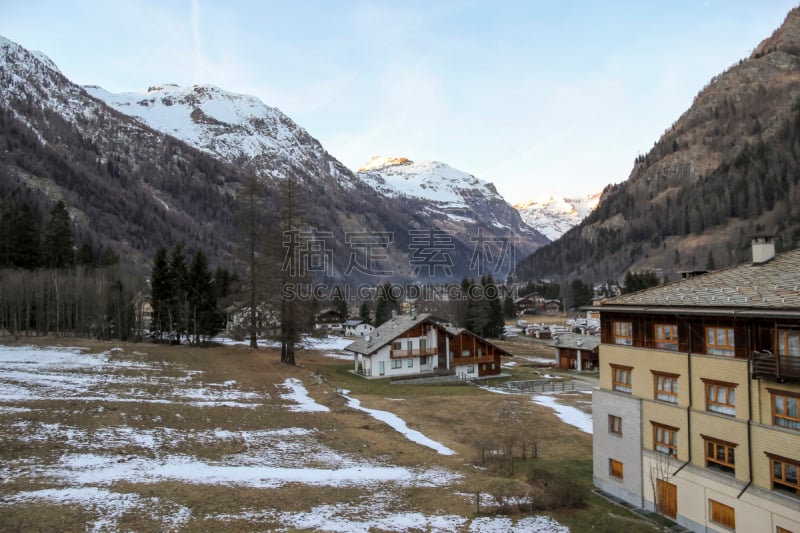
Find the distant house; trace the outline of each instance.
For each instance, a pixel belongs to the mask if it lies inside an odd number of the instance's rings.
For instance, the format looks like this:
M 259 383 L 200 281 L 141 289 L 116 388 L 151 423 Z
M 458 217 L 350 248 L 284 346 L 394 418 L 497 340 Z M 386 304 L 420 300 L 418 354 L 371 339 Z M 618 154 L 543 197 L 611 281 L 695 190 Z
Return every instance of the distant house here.
M 371 333 L 376 327 L 361 319 L 349 319 L 343 323 L 344 336 L 355 336 L 362 337 Z
M 509 353 L 486 340 L 462 328 L 456 328 L 446 324 L 429 314 L 396 315 L 369 334 L 345 348 L 354 354 L 354 370 L 361 375 L 374 378 L 425 375 L 436 373 L 446 373 L 476 378 L 482 378 L 501 375 L 500 357 Z
M 556 299 L 545 300 L 544 307 L 544 311 L 548 313 L 557 313 L 561 312 L 562 307 L 561 306 L 561 301 Z
M 344 317 L 338 312 L 332 309 L 326 309 L 318 314 L 315 319 L 315 329 L 321 329 L 342 330 L 345 317 Z
M 537 311 L 543 309 L 545 303 L 545 299 L 537 293 L 532 293 L 513 300 L 515 313 L 519 316 L 526 314 L 536 314 Z
M 555 348 L 556 352 L 556 357 L 559 368 L 578 370 L 593 370 L 597 368 L 599 357 L 599 346 L 601 342 L 599 336 L 584 335 L 573 333 L 562 333 L 548 345 Z

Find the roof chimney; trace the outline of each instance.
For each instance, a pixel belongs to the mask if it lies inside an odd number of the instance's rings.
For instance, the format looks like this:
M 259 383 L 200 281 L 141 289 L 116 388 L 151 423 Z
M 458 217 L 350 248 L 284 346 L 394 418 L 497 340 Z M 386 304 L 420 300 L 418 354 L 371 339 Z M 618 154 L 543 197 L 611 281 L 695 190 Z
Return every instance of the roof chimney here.
M 774 237 L 770 236 L 756 236 L 751 240 L 752 250 L 752 264 L 762 264 L 767 262 L 775 256 L 775 250 Z

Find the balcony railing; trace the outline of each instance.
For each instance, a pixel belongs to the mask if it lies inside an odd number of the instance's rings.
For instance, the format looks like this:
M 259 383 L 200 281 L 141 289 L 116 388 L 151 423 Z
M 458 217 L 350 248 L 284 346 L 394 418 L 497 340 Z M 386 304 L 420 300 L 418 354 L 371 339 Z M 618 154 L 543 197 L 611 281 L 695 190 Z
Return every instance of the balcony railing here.
M 794 356 L 776 356 L 767 351 L 762 352 L 754 352 L 751 356 L 753 378 L 762 378 L 771 379 L 779 382 L 790 381 L 800 381 L 800 357 Z
M 422 356 L 430 356 L 438 354 L 438 350 L 435 346 L 430 348 L 406 350 L 396 350 L 394 349 L 390 351 L 390 358 L 404 358 Z

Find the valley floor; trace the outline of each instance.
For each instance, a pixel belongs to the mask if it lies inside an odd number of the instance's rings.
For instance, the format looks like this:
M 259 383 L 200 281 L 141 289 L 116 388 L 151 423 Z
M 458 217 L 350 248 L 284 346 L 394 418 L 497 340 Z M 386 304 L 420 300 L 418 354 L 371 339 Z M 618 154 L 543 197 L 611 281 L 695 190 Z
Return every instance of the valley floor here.
M 591 473 L 591 451 L 590 396 L 581 392 L 557 396 L 496 394 L 477 387 L 392 385 L 351 375 L 342 359 L 342 342 L 319 343 L 300 353 L 297 368 L 281 364 L 274 349 L 251 350 L 235 345 L 201 348 L 51 339 L 30 344 L 10 341 L 0 347 L 0 530 L 269 531 L 581 531 L 583 520 L 598 524 L 597 531 L 609 531 L 631 520 L 645 531 L 649 526 L 591 498 L 583 519 L 576 521 L 573 512 L 523 513 L 513 511 L 513 495 L 491 454 L 502 454 L 499 432 L 535 445 L 542 464 L 583 455 L 584 471 Z

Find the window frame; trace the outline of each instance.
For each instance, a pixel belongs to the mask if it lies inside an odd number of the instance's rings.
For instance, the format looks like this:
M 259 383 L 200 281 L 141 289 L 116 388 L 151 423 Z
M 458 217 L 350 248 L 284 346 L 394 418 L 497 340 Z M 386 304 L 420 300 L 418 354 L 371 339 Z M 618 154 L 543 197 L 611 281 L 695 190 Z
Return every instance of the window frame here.
M 655 345 L 657 349 L 661 349 L 675 351 L 679 351 L 678 328 L 677 324 L 672 324 L 658 323 L 654 325 L 654 331 Z M 671 336 L 664 335 L 668 330 Z
M 673 373 L 651 370 L 654 381 L 654 399 L 660 401 L 673 404 L 678 404 L 678 379 L 681 375 Z M 672 383 L 673 387 L 666 387 L 667 383 Z
M 778 355 L 784 357 L 800 357 L 800 331 L 784 329 L 778 329 L 778 338 L 777 342 L 778 348 Z M 795 342 L 790 342 L 794 339 Z
M 609 473 L 610 477 L 620 480 L 624 480 L 624 465 L 622 462 L 612 458 L 609 458 Z
M 706 347 L 705 351 L 707 355 L 713 355 L 731 357 L 735 356 L 735 333 L 733 327 L 713 326 L 707 326 L 705 329 L 705 337 Z M 725 331 L 725 344 L 719 343 L 719 333 Z
M 633 323 L 630 321 L 614 321 L 614 344 L 629 346 L 633 346 Z
M 633 367 L 629 366 L 621 365 L 610 363 L 612 374 L 611 376 L 612 380 L 612 390 L 628 394 L 632 394 L 632 375 Z M 625 377 L 627 375 L 627 381 L 621 379 Z
M 653 430 L 653 447 L 654 451 L 673 457 L 677 457 L 678 453 L 677 442 L 677 436 L 679 428 L 652 421 L 651 422 Z M 667 436 L 667 440 L 664 440 L 663 436 Z
M 709 499 L 709 520 L 714 523 L 735 531 L 735 508 L 724 504 L 713 499 Z M 726 519 L 730 517 L 730 522 Z
M 396 359 L 398 358 L 394 359 L 391 359 L 391 363 L 390 368 L 394 370 L 395 369 L 402 369 L 402 359 Z
M 777 490 L 783 493 L 791 494 L 800 497 L 800 460 L 791 459 L 767 452 L 764 452 L 770 460 L 770 477 L 772 490 Z M 795 480 L 792 482 L 786 479 L 787 466 L 793 467 Z M 781 478 L 776 478 L 775 473 L 775 469 L 776 465 L 781 465 Z
M 773 425 L 779 427 L 795 431 L 800 431 L 800 394 L 776 389 L 769 388 L 767 389 L 771 396 L 771 405 Z M 777 410 L 779 398 L 783 400 L 785 414 L 779 414 Z M 794 404 L 796 416 L 789 414 L 790 408 L 790 404 Z
M 622 437 L 622 418 L 616 415 L 608 414 L 608 433 L 618 436 Z
M 729 382 L 725 382 L 706 378 L 701 378 L 705 385 L 705 389 L 706 411 L 726 416 L 735 417 L 736 413 L 736 389 L 738 384 Z M 718 401 L 719 391 L 724 389 L 726 391 L 724 401 Z M 712 395 L 712 391 L 716 391 Z
M 711 468 L 735 475 L 735 449 L 738 445 L 734 443 L 713 437 L 700 434 L 704 441 L 704 454 L 707 468 Z M 724 449 L 724 459 L 718 459 L 717 455 L 718 449 Z M 713 446 L 713 453 L 709 454 L 709 446 Z

